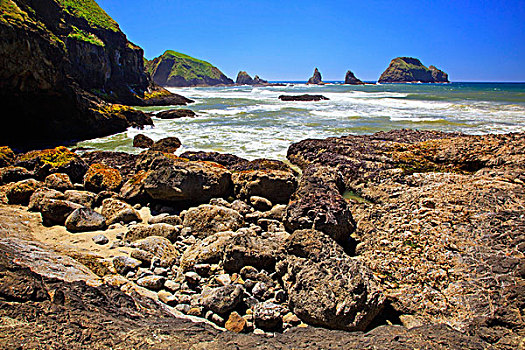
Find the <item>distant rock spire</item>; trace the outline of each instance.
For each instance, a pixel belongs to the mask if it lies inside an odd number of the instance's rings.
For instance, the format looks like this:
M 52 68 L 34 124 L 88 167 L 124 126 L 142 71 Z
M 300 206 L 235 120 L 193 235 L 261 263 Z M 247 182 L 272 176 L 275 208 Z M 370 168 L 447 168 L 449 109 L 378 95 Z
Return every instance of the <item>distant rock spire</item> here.
M 353 72 L 349 70 L 348 70 L 345 77 L 345 81 L 344 84 L 359 85 L 364 85 L 364 84 L 361 80 L 357 79 Z
M 318 69 L 319 68 L 315 68 L 313 75 L 308 81 L 308 84 L 323 84 L 321 74 Z

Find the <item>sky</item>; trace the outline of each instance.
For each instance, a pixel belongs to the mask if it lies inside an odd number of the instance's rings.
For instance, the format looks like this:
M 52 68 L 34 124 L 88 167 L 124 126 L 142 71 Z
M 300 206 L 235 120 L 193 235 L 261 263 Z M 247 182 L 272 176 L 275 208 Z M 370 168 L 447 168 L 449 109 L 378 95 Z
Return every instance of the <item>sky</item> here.
M 130 40 L 144 49 L 146 58 L 151 59 L 170 49 L 210 62 L 234 80 L 239 70 L 243 70 L 271 81 L 304 81 L 311 76 L 315 67 L 319 69 L 325 81 L 342 81 L 347 70 L 352 70 L 360 80 L 376 81 L 392 59 L 401 56 L 418 57 L 426 66 L 434 65 L 448 73 L 450 81 L 512 81 L 525 82 L 525 0 L 452 0 L 448 1 L 362 0 L 333 1 L 327 0 L 260 0 L 256 1 L 196 0 L 96 0 L 103 9 L 118 22 L 122 30 Z

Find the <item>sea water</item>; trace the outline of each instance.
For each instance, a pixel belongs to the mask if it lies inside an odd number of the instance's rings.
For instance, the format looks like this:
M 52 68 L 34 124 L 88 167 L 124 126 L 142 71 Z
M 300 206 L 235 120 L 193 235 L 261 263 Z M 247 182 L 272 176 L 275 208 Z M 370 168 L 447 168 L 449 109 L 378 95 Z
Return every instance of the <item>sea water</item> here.
M 155 126 L 142 129 L 130 128 L 125 132 L 107 137 L 80 142 L 76 145 L 90 149 L 121 151 L 138 154 L 142 149 L 132 148 L 133 136 L 141 133 L 155 140 L 170 136 L 177 136 L 183 144 L 176 154 L 189 150 L 215 151 L 235 154 L 249 159 L 262 158 L 285 159 L 287 150 L 291 143 L 310 138 L 323 138 L 353 134 L 366 134 L 394 129 L 407 128 L 423 130 L 457 131 L 468 134 L 503 133 L 525 131 L 525 83 L 462 83 L 440 84 L 393 84 L 353 86 L 334 83 L 321 86 L 307 85 L 298 81 L 280 86 L 257 87 L 245 86 L 219 87 L 171 88 L 168 89 L 191 99 L 196 102 L 187 106 L 140 108 L 145 111 L 156 112 L 173 108 L 186 108 L 194 111 L 198 117 L 164 120 L 153 117 Z M 282 102 L 277 98 L 281 95 L 293 95 L 297 94 L 322 94 L 330 100 L 315 102 Z

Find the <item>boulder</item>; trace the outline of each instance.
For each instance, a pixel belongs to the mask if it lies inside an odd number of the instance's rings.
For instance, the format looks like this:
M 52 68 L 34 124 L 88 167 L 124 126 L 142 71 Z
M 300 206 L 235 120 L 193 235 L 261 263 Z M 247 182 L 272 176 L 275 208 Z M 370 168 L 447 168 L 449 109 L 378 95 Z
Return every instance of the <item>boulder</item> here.
M 312 101 L 317 101 L 328 100 L 330 99 L 322 95 L 314 95 L 304 94 L 302 95 L 280 95 L 278 98 L 283 101 L 301 101 L 305 102 Z
M 171 241 L 175 241 L 179 233 L 179 229 L 175 226 L 163 223 L 149 225 L 141 224 L 131 226 L 124 236 L 124 239 L 130 241 L 134 241 L 145 238 L 151 236 L 157 236 L 166 238 Z
M 181 225 L 182 223 L 182 219 L 177 215 L 170 215 L 166 213 L 151 217 L 148 221 L 149 224 L 158 224 L 163 223 L 175 226 L 177 225 Z
M 242 158 L 232 154 L 223 153 L 215 152 L 193 151 L 187 151 L 182 153 L 180 157 L 188 159 L 192 161 L 207 161 L 216 163 L 224 166 L 230 170 L 235 170 L 238 166 L 242 166 L 251 163 L 246 159 Z
M 224 286 L 213 289 L 210 288 L 203 290 L 202 294 L 201 305 L 207 309 L 212 311 L 217 314 L 224 315 L 234 310 L 236 307 L 242 300 L 244 294 L 244 290 L 241 286 L 233 284 Z
M 152 290 L 158 291 L 163 288 L 165 280 L 166 280 L 165 277 L 156 275 L 149 275 L 138 279 L 136 282 L 139 286 Z
M 153 147 L 154 142 L 152 139 L 142 134 L 138 134 L 133 138 L 133 142 L 132 146 L 138 148 L 150 148 L 152 145 Z
M 43 224 L 47 226 L 56 225 L 64 225 L 66 220 L 70 214 L 74 212 L 76 209 L 83 208 L 83 206 L 69 201 L 57 199 L 44 199 L 40 204 L 40 212 L 43 220 Z
M 148 171 L 143 181 L 144 190 L 148 196 L 156 200 L 171 202 L 186 202 L 199 203 L 208 202 L 211 198 L 220 197 L 227 197 L 231 191 L 231 173 L 225 168 L 217 163 L 197 161 L 191 161 L 176 157 L 171 158 L 159 152 L 146 152 L 142 157 L 138 164 L 139 169 Z
M 165 267 L 171 267 L 175 262 L 180 255 L 180 253 L 172 243 L 166 238 L 159 236 L 150 236 L 143 239 L 139 240 L 134 243 L 134 246 L 138 249 L 151 253 L 153 257 L 160 259 L 160 266 Z
M 95 193 L 87 191 L 71 190 L 69 190 L 64 193 L 64 199 L 82 205 L 86 207 L 93 208 L 95 204 L 97 196 Z
M 323 84 L 321 74 L 318 69 L 319 68 L 315 68 L 313 75 L 308 81 L 307 84 L 315 84 L 320 85 L 318 84 Z
M 268 301 L 256 304 L 254 308 L 254 319 L 255 325 L 261 329 L 268 331 L 272 331 L 279 330 L 282 326 L 282 317 L 283 309 L 281 305 Z
M 364 84 L 361 80 L 357 79 L 353 72 L 349 70 L 346 72 L 344 84 L 357 85 L 364 85 Z
M 43 183 L 34 179 L 28 179 L 13 183 L 8 185 L 5 193 L 9 204 L 17 204 L 26 205 L 28 204 L 33 193 L 38 189 L 44 186 Z
M 48 187 L 44 187 L 38 189 L 31 195 L 28 206 L 28 210 L 33 211 L 40 211 L 43 202 L 48 199 L 66 199 L 63 193 L 59 191 L 47 188 Z
M 262 237 L 249 231 L 244 234 L 240 234 L 232 237 L 229 241 L 224 250 L 223 264 L 225 271 L 239 272 L 244 266 L 251 266 L 260 269 L 264 269 L 269 271 L 274 270 L 276 262 L 282 258 L 284 252 L 282 247 L 283 243 L 279 238 L 274 236 Z
M 115 191 L 119 189 L 123 181 L 122 176 L 118 170 L 107 166 L 103 164 L 99 163 L 95 163 L 90 166 L 87 172 L 84 177 L 84 186 L 86 190 L 94 192 L 109 191 Z
M 107 224 L 110 225 L 114 223 L 122 222 L 127 223 L 135 221 L 140 222 L 141 220 L 140 214 L 130 205 L 117 199 L 111 198 L 107 198 L 103 200 L 101 214 L 107 218 Z
M 195 117 L 196 113 L 191 110 L 187 109 L 174 109 L 170 110 L 164 111 L 154 114 L 155 117 L 162 119 L 176 119 L 186 117 Z
M 102 164 L 106 167 L 118 170 L 123 179 L 127 179 L 135 173 L 136 160 L 139 156 L 132 154 L 123 152 L 109 151 L 92 151 L 94 152 L 89 152 L 82 155 L 82 159 L 90 166 L 96 164 Z
M 183 226 L 191 229 L 191 233 L 195 236 L 200 238 L 204 238 L 219 232 L 226 231 L 234 231 L 240 228 L 244 225 L 244 220 L 241 214 L 234 210 L 226 207 L 205 204 L 198 207 L 189 209 L 184 216 L 183 222 Z
M 100 234 L 93 236 L 92 239 L 93 242 L 98 245 L 104 245 L 108 243 L 109 243 L 109 239 L 103 234 Z
M 148 176 L 148 172 L 141 170 L 127 180 L 122 186 L 119 193 L 119 197 L 127 201 L 140 202 L 147 199 L 147 195 L 144 188 L 144 182 L 147 176 Z
M 167 137 L 154 142 L 154 144 L 149 148 L 154 151 L 158 151 L 168 153 L 174 153 L 181 145 L 181 144 L 180 140 L 176 137 Z
M 263 197 L 274 203 L 287 203 L 297 187 L 297 181 L 296 177 L 292 171 L 267 169 L 268 170 L 252 170 L 240 171 L 232 175 L 232 179 L 234 186 L 234 192 L 237 198 L 248 199 L 253 196 L 258 196 Z
M 330 238 L 321 232 L 313 230 L 298 230 L 291 235 L 286 245 L 288 257 L 277 265 L 277 271 L 281 275 L 284 287 L 289 297 L 289 309 L 307 323 L 324 327 L 349 331 L 364 330 L 381 310 L 385 301 L 379 285 L 375 281 L 371 271 L 357 259 L 347 256 L 343 249 Z
M 85 207 L 83 208 L 79 208 L 73 211 L 67 218 L 65 222 L 65 225 L 68 230 L 72 232 L 84 232 L 101 230 L 106 227 L 106 218 L 92 209 Z
M 220 232 L 210 236 L 188 247 L 181 256 L 180 266 L 184 272 L 194 270 L 195 265 L 202 264 L 218 264 L 222 259 L 227 245 L 229 244 L 231 237 L 235 236 L 235 233 L 231 232 Z
M 250 200 L 250 204 L 256 209 L 254 210 L 262 211 L 262 212 L 270 210 L 273 206 L 271 202 L 267 199 L 263 197 L 257 196 L 252 196 L 248 199 Z
M 55 174 L 51 174 L 46 177 L 44 182 L 46 187 L 57 190 L 63 192 L 68 190 L 72 190 L 74 187 L 68 175 L 63 173 L 53 173 Z
M 125 276 L 128 272 L 133 271 L 134 271 L 141 266 L 141 261 L 138 260 L 127 256 L 116 256 L 112 261 L 113 265 L 118 273 Z

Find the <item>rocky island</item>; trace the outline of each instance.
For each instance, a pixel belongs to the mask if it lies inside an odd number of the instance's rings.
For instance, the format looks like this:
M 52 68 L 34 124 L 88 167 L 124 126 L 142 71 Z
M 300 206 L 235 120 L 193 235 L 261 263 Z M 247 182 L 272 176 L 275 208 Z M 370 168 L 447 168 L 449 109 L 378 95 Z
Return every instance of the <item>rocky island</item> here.
M 410 57 L 399 57 L 392 60 L 388 68 L 383 72 L 378 81 L 380 83 L 419 83 L 417 82 L 426 83 L 449 83 L 448 75 L 434 66 L 427 67 L 423 65 L 419 59 Z
M 357 78 L 356 77 L 352 71 L 348 70 L 345 76 L 344 84 L 355 85 L 363 85 L 366 84 Z
M 237 76 L 236 80 L 236 84 L 241 85 L 268 85 L 268 81 L 262 79 L 257 75 L 253 78 L 245 71 L 240 71 Z
M 154 82 L 162 86 L 178 87 L 195 86 L 230 85 L 234 83 L 231 79 L 225 76 L 219 69 L 208 62 L 194 58 L 184 54 L 169 50 L 162 55 L 146 63 L 146 70 L 151 76 Z
M 313 75 L 309 79 L 307 83 L 307 84 L 311 84 L 320 85 L 324 84 L 322 81 L 322 77 L 320 72 L 319 72 L 318 68 L 315 68 Z

